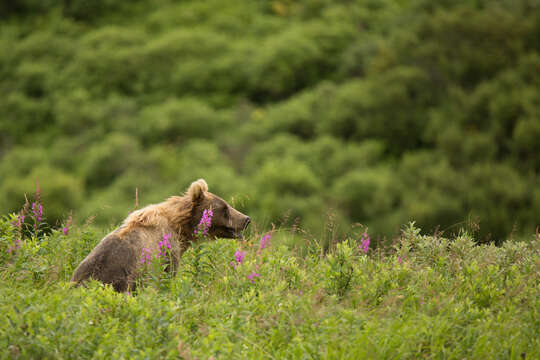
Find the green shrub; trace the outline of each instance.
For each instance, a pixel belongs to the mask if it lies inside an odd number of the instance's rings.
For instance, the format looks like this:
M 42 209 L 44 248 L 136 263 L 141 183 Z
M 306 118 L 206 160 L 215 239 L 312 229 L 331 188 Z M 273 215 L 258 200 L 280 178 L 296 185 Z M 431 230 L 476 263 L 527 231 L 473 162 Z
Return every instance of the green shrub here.
M 116 178 L 132 167 L 139 167 L 142 162 L 140 146 L 137 139 L 121 133 L 113 133 L 108 135 L 104 141 L 95 145 L 89 149 L 82 169 L 82 173 L 88 187 L 93 189 L 111 184 Z
M 226 118 L 222 114 L 215 111 L 205 103 L 194 99 L 187 99 L 175 100 L 171 99 L 165 103 L 150 107 L 143 110 L 138 125 L 134 130 L 137 137 L 148 143 L 158 143 L 162 142 L 181 143 L 191 139 L 200 138 L 211 139 L 221 132 L 225 131 Z
M 196 177 L 206 178 L 214 192 L 239 202 L 260 222 L 277 222 L 290 209 L 291 222 L 298 218 L 307 231 L 318 233 L 324 225 L 326 214 L 334 214 L 340 227 L 347 228 L 356 221 L 367 225 L 387 240 L 398 233 L 400 224 L 413 218 L 428 231 L 441 230 L 447 235 L 457 233 L 462 224 L 479 222 L 473 231 L 478 241 L 498 241 L 531 233 L 538 225 L 538 149 L 539 27 L 538 7 L 530 1 L 378 1 L 356 2 L 311 0 L 301 2 L 284 0 L 251 2 L 230 1 L 134 2 L 89 1 L 39 2 L 27 0 L 3 7 L 7 16 L 0 35 L 0 104 L 0 188 L 22 191 L 16 184 L 39 167 L 50 167 L 84 184 L 84 204 L 75 212 L 98 215 L 100 224 L 118 221 L 133 208 L 135 189 L 139 189 L 141 205 L 181 192 Z M 20 202 L 20 194 L 8 194 L 9 202 Z M 298 187 L 309 189 L 300 194 Z M 273 180 L 265 181 L 261 173 Z
M 326 288 L 329 294 L 334 294 L 342 298 L 354 284 L 354 263 L 357 258 L 352 246 L 348 241 L 344 241 L 337 244 L 335 251 L 327 256 L 327 263 L 324 272 L 327 282 Z

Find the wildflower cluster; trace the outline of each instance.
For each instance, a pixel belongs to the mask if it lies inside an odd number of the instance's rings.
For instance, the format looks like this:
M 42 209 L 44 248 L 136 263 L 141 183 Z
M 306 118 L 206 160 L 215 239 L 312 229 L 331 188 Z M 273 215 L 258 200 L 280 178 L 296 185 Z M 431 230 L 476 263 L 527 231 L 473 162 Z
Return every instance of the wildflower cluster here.
M 23 214 L 19 214 L 16 219 L 11 222 L 14 227 L 21 229 L 22 225 L 23 224 L 25 219 L 25 215 Z
M 367 231 L 368 231 L 367 228 L 363 234 L 362 233 L 361 239 L 361 243 L 360 248 L 363 252 L 367 254 L 368 250 L 369 252 L 370 238 Z
M 241 250 L 237 250 L 234 255 L 235 260 L 230 262 L 231 267 L 235 269 L 245 260 L 246 252 Z M 263 249 L 267 248 L 270 245 L 271 233 L 267 233 L 260 239 L 259 244 L 259 249 L 257 250 L 257 254 L 261 253 Z M 254 283 L 256 278 L 259 278 L 261 275 L 255 271 L 252 271 L 247 277 L 250 281 L 250 282 Z
M 167 250 L 171 250 L 171 245 L 170 240 L 172 236 L 171 232 L 166 234 L 164 234 L 162 240 L 158 244 L 159 252 L 155 256 L 156 259 L 159 259 L 160 257 L 167 258 Z M 150 263 L 152 254 L 152 250 L 148 248 L 142 248 L 141 261 L 140 259 L 141 264 Z
M 34 230 L 38 230 L 41 223 L 43 219 L 43 208 L 41 203 L 39 203 L 39 199 L 38 201 L 32 203 L 32 212 L 34 220 Z
M 253 271 L 252 273 L 247 276 L 249 280 L 253 283 L 255 282 L 255 278 L 258 277 L 260 277 L 260 274 L 256 273 L 258 272 Z
M 259 252 L 264 249 L 268 247 L 270 243 L 271 235 L 270 233 L 266 233 L 261 239 L 259 245 Z
M 237 250 L 234 255 L 235 259 L 235 261 L 231 261 L 230 264 L 233 268 L 235 268 L 242 263 L 245 257 L 246 253 L 246 252 L 241 250 Z
M 203 236 L 207 236 L 208 234 L 209 228 L 210 230 L 213 215 L 213 211 L 210 209 L 206 209 L 203 211 L 203 215 L 197 227 L 198 228 L 194 230 L 194 234 L 197 235 L 202 234 Z
M 141 264 L 150 263 L 151 259 L 151 256 L 152 252 L 150 249 L 146 248 L 142 248 L 141 263 Z
M 167 255 L 166 253 L 167 249 L 171 249 L 170 239 L 172 236 L 172 234 L 170 233 L 163 235 L 163 240 L 158 243 L 159 248 L 159 252 L 156 256 L 156 258 L 162 257 L 160 256 L 166 257 Z

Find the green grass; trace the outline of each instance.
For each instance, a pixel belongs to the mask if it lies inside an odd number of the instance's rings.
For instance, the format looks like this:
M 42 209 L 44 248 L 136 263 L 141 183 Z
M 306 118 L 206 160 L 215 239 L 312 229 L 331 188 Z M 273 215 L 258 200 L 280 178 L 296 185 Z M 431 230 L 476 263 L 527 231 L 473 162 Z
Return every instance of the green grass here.
M 150 267 L 145 274 L 148 282 L 135 294 L 117 294 L 108 286 L 93 281 L 88 287 L 72 288 L 68 282 L 73 270 L 106 232 L 89 227 L 73 228 L 67 236 L 60 231 L 35 237 L 29 232 L 15 254 L 7 252 L 19 234 L 7 217 L 0 221 L 0 343 L 1 358 L 148 358 L 223 359 L 240 358 L 271 359 L 368 358 L 401 359 L 405 358 L 535 359 L 540 356 L 540 265 L 538 236 L 523 242 L 508 241 L 500 247 L 489 245 L 477 246 L 466 232 L 450 239 L 422 235 L 412 224 L 404 229 L 394 248 L 386 251 L 370 249 L 367 255 L 362 252 L 356 239 L 348 239 L 334 246 L 323 257 L 320 245 L 283 230 L 274 233 L 269 247 L 259 252 L 260 234 L 254 234 L 244 242 L 223 239 L 204 243 L 184 254 L 179 272 L 172 277 Z M 245 261 L 235 268 L 229 266 L 237 249 L 246 251 Z M 252 284 L 246 276 L 255 270 L 261 275 Z

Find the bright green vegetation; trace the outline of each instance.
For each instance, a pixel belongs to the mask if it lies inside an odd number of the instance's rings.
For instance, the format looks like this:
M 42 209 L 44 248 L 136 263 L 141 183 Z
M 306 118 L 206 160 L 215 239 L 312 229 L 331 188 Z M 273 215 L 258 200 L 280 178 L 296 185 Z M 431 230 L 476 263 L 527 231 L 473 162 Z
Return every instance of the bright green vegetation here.
M 52 225 L 72 209 L 79 224 L 91 216 L 100 227 L 117 223 L 133 208 L 136 187 L 143 205 L 182 192 L 191 181 L 203 176 L 213 190 L 260 223 L 278 222 L 289 210 L 289 224 L 299 217 L 302 225 L 318 234 L 330 208 L 341 229 L 360 221 L 377 237 L 397 235 L 401 225 L 413 219 L 429 233 L 437 227 L 453 234 L 466 223 L 481 225 L 475 236 L 481 242 L 491 239 L 499 243 L 511 234 L 525 236 L 534 232 L 540 212 L 540 6 L 537 0 L 390 0 L 356 1 L 323 0 L 199 1 L 24 0 L 0 4 L 0 213 L 16 212 L 24 202 L 23 193 L 32 193 L 37 178 L 43 191 L 46 218 Z
M 14 254 L 7 251 L 18 237 L 18 230 L 5 219 L 0 224 L 0 345 L 2 358 L 47 358 L 51 359 L 92 358 L 130 358 L 239 359 L 314 359 L 327 358 L 360 359 L 364 358 L 385 359 L 538 359 L 540 355 L 540 257 L 540 238 L 536 236 L 527 242 L 506 242 L 500 247 L 476 244 L 465 231 L 451 239 L 423 235 L 412 224 L 404 228 L 393 248 L 363 253 L 356 242 L 360 236 L 339 243 L 324 254 L 319 240 L 307 239 L 285 229 L 275 232 L 267 248 L 259 250 L 260 234 L 251 234 L 246 241 L 222 240 L 206 242 L 184 253 L 179 272 L 172 277 L 159 270 L 159 265 L 145 271 L 147 283 L 134 294 L 119 294 L 95 281 L 86 288 L 71 288 L 68 282 L 74 269 L 104 233 L 87 227 L 72 228 L 67 236 L 58 230 L 47 236 L 27 236 Z M 243 261 L 233 269 L 234 254 L 239 248 L 247 252 Z M 252 282 L 246 277 L 254 271 L 261 275 Z

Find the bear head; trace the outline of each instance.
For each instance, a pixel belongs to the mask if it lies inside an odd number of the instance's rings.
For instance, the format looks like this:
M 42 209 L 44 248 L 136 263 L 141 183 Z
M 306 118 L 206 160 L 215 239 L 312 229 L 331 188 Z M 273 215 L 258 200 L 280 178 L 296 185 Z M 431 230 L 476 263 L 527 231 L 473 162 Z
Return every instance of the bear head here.
M 212 210 L 211 225 L 208 231 L 208 235 L 213 238 L 219 237 L 222 238 L 242 238 L 242 231 L 246 229 L 251 220 L 250 217 L 245 215 L 232 207 L 220 197 L 208 191 L 208 186 L 204 179 L 199 179 L 191 184 L 186 194 L 191 200 L 193 207 L 192 226 L 196 230 L 203 216 L 205 210 Z

